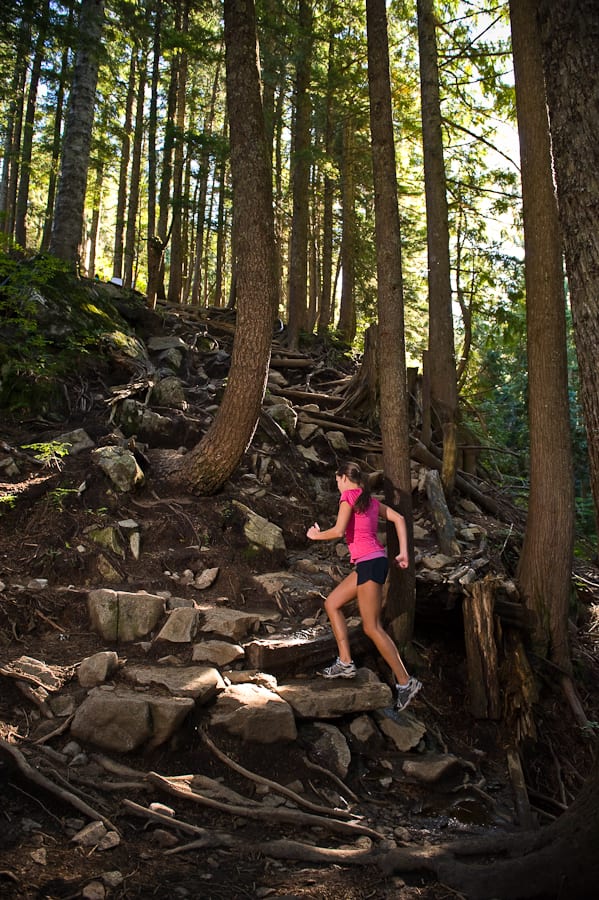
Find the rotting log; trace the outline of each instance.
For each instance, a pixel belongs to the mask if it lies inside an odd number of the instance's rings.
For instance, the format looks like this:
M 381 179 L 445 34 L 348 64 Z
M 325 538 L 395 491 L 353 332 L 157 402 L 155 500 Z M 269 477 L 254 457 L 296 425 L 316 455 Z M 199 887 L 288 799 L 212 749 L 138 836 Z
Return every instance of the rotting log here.
M 337 653 L 337 646 L 332 631 L 328 630 L 316 635 L 301 632 L 288 635 L 274 635 L 269 638 L 260 638 L 247 643 L 244 648 L 248 665 L 261 671 L 276 673 L 280 672 L 313 669 L 326 662 Z M 373 647 L 370 641 L 364 634 L 360 625 L 350 625 L 348 630 L 354 656 Z
M 461 550 L 456 538 L 454 523 L 446 501 L 439 473 L 437 469 L 429 469 L 426 474 L 425 481 L 427 496 L 441 552 L 447 556 L 451 557 L 460 556 Z
M 335 406 L 339 405 L 339 397 L 331 394 L 325 394 L 307 391 L 291 388 L 284 388 L 273 385 L 269 385 L 268 390 L 274 396 L 280 396 L 295 401 L 309 403 L 315 403 L 320 405 Z
M 537 823 L 532 812 L 528 795 L 525 778 L 519 753 L 516 747 L 510 747 L 507 751 L 507 759 L 508 769 L 515 799 L 515 807 L 519 825 L 524 829 L 529 830 L 533 830 L 537 827 Z
M 476 718 L 498 720 L 501 716 L 501 710 L 498 671 L 498 654 L 495 633 L 494 597 L 496 578 L 488 577 L 481 581 L 473 583 L 464 597 L 462 606 L 469 682 L 470 710 Z

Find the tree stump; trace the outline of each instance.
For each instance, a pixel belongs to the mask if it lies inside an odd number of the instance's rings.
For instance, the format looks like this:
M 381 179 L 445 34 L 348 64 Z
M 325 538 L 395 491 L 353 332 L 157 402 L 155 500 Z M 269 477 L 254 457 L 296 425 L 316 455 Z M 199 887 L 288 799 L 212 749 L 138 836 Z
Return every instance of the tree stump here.
M 470 587 L 471 593 L 465 595 L 463 601 L 464 630 L 469 679 L 470 709 L 475 718 L 490 719 L 500 719 L 501 711 L 498 672 L 498 655 L 495 637 L 494 596 L 496 579 L 489 577 L 475 583 Z

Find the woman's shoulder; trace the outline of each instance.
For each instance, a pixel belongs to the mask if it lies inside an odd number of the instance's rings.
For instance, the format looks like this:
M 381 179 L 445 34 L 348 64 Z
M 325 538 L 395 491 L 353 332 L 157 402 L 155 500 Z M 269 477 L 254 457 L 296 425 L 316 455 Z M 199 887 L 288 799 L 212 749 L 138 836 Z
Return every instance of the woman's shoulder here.
M 353 508 L 357 500 L 362 492 L 362 488 L 354 488 L 343 491 L 340 497 L 340 503 L 345 501 Z

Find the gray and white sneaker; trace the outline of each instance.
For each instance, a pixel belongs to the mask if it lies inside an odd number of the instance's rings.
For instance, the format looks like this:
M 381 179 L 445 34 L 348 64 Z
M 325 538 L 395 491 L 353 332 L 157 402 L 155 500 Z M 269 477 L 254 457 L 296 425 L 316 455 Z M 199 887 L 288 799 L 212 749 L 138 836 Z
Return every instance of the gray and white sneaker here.
M 413 698 L 422 688 L 422 683 L 413 677 L 410 677 L 408 681 L 405 685 L 396 684 L 397 692 L 397 697 L 395 705 L 395 709 L 399 711 L 404 710 L 409 704 Z
M 355 677 L 357 672 L 355 664 L 352 661 L 348 663 L 343 663 L 338 656 L 336 660 L 332 665 L 325 668 L 317 674 L 327 679 L 344 678 L 350 679 Z

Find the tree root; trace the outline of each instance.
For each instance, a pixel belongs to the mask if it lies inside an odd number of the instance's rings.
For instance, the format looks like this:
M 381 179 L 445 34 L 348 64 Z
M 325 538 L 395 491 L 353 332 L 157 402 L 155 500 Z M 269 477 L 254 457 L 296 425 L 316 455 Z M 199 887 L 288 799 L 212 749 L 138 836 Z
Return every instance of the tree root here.
M 70 805 L 94 821 L 101 821 L 108 829 L 120 833 L 115 825 L 106 817 L 70 791 L 59 787 L 51 780 L 35 769 L 28 763 L 22 753 L 14 746 L 0 738 L 0 747 L 12 760 L 20 774 L 33 784 L 47 791 L 62 801 Z

